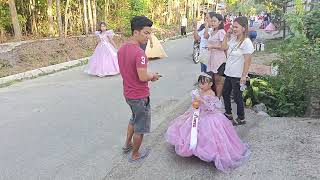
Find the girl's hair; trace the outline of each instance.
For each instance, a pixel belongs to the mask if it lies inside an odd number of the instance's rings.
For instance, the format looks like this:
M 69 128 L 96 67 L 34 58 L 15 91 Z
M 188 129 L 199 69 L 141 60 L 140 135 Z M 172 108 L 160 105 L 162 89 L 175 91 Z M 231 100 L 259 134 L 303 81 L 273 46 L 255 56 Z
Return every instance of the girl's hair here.
M 242 16 L 238 17 L 233 21 L 236 22 L 241 26 L 246 29 L 245 30 L 243 33 L 243 36 L 241 40 L 240 39 L 240 43 L 238 47 L 240 47 L 243 42 L 245 39 L 246 37 L 247 39 L 249 29 L 248 28 L 248 20 L 245 16 Z
M 218 19 L 219 22 L 220 20 L 220 23 L 218 27 L 218 30 L 223 29 L 224 29 L 224 19 L 222 15 L 221 14 L 213 13 L 215 12 L 210 12 L 209 14 L 211 19 L 212 18 L 214 17 Z
M 102 25 L 107 26 L 105 22 L 100 22 L 99 25 L 98 31 L 102 32 L 101 27 Z
M 198 77 L 198 81 L 199 85 L 201 82 L 201 84 L 208 83 L 212 82 L 212 84 L 211 88 L 214 92 L 216 95 L 216 90 L 215 83 L 212 77 L 214 75 L 211 73 L 205 73 L 209 76 L 211 76 L 211 78 L 207 77 L 208 76 L 201 75 Z

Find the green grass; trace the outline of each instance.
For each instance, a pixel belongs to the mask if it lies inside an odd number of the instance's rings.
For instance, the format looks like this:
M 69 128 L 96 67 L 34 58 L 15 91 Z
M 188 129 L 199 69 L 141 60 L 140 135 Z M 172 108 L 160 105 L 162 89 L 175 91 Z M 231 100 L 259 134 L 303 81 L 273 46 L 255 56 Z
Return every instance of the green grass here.
M 279 48 L 283 41 L 283 39 L 279 38 L 275 39 L 266 40 L 264 43 L 265 43 L 265 52 L 272 53 L 278 53 L 276 52 L 280 49 Z

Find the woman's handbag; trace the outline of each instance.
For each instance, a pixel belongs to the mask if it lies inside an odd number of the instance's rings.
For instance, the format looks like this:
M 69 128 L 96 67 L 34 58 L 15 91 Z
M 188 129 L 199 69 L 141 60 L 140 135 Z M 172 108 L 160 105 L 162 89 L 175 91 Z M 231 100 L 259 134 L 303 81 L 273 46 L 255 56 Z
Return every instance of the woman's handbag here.
M 209 51 L 206 49 L 200 49 L 199 57 L 198 58 L 200 63 L 207 65 L 208 65 L 209 57 Z

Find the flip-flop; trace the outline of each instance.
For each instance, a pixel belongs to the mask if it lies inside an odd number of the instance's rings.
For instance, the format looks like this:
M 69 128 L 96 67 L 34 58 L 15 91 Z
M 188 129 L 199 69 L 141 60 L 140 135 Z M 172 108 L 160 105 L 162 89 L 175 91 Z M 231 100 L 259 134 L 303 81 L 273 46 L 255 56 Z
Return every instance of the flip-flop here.
M 130 156 L 129 155 L 128 160 L 130 163 L 139 162 L 143 160 L 145 158 L 150 154 L 150 150 L 148 149 L 143 150 L 145 151 L 140 152 L 140 157 L 136 159 L 133 159 L 131 153 Z
M 238 118 L 237 117 L 234 121 L 233 119 L 234 126 L 236 126 L 246 124 L 246 122 L 243 118 L 242 120 Z
M 126 147 L 122 147 L 123 153 L 128 153 L 129 152 L 134 148 L 132 147 L 134 146 L 130 145 Z
M 232 121 L 233 119 L 232 113 L 231 115 L 230 115 L 226 113 L 223 114 L 228 118 L 228 119 Z
M 246 124 L 246 122 L 243 118 L 242 120 L 237 118 L 237 120 L 239 123 L 237 124 L 241 125 Z

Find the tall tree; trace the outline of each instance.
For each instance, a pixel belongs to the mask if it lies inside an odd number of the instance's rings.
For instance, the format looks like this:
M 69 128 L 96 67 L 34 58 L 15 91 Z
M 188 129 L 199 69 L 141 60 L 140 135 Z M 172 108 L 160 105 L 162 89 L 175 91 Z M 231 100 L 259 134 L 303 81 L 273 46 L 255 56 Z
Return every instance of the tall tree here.
M 88 34 L 89 32 L 88 28 L 88 24 L 87 9 L 87 4 L 86 0 L 83 0 L 83 4 L 84 14 L 84 22 L 85 34 Z
M 93 16 L 93 31 L 95 32 L 96 31 L 97 23 L 97 13 L 96 4 L 96 0 L 92 0 L 92 4 Z
M 58 25 L 59 36 L 62 37 L 63 33 L 62 20 L 61 16 L 61 12 L 60 7 L 61 9 L 60 4 L 60 0 L 56 0 L 57 17 Z
M 87 1 L 88 7 L 89 21 L 90 26 L 90 30 L 92 33 L 94 28 L 93 27 L 93 22 L 92 11 L 91 0 L 89 0 Z
M 104 8 L 104 19 L 106 23 L 107 21 L 107 20 L 109 13 L 110 0 L 104 0 L 104 5 L 105 3 Z
M 15 38 L 15 39 L 20 40 L 22 36 L 21 33 L 20 25 L 19 24 L 18 17 L 16 9 L 15 1 L 13 0 L 8 0 L 8 2 L 10 9 L 11 17 L 14 30 Z
M 32 23 L 31 21 L 31 26 L 32 28 L 31 27 L 32 34 L 37 35 L 38 35 L 38 29 L 36 19 L 36 1 L 34 0 L 30 0 L 29 3 L 29 10 L 31 15 Z
M 69 12 L 70 0 L 68 0 L 66 1 L 65 12 L 65 21 L 64 32 L 65 38 L 67 36 L 68 30 L 68 26 L 69 16 Z
M 53 27 L 54 23 L 53 17 L 52 4 L 52 0 L 48 0 L 47 4 L 48 3 L 47 13 L 48 15 L 49 31 L 49 35 L 51 36 L 54 35 L 54 25 Z

